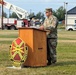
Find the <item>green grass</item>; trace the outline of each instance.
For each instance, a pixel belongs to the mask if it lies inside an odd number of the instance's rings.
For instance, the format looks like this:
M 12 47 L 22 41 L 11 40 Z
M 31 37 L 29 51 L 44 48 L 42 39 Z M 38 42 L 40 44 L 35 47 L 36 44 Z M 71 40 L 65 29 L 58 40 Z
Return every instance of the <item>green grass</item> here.
M 12 37 L 13 38 L 17 38 L 18 32 L 19 31 L 0 31 L 0 39 L 1 37 L 0 44 L 0 75 L 76 75 L 76 42 L 70 42 L 73 41 L 71 40 L 76 41 L 76 32 L 74 31 L 75 32 L 70 32 L 63 30 L 61 31 L 59 31 L 58 34 L 59 40 L 58 38 L 59 43 L 58 41 L 57 52 L 57 58 L 58 62 L 54 65 L 49 66 L 45 67 L 33 68 L 22 68 L 21 70 L 17 70 L 6 68 L 7 67 L 11 66 L 12 64 L 10 60 L 9 59 L 9 47 L 12 41 Z M 3 36 L 3 39 L 10 38 L 11 40 L 2 40 L 2 38 Z M 61 40 L 65 41 L 66 42 L 61 42 Z M 6 36 L 5 32 L 8 33 Z M 69 40 L 68 42 L 65 40 Z M 11 36 L 8 36 L 9 35 Z
M 19 36 L 17 35 L 1 35 L 0 38 L 17 38 Z
M 13 42 L 11 41 L 0 41 L 0 44 L 11 44 Z
M 71 40 L 76 40 L 76 38 L 66 37 L 67 38 L 63 37 L 57 38 L 60 40 L 68 40 L 66 39 Z
M 65 25 L 63 24 L 59 24 L 58 27 L 58 29 L 65 29 Z

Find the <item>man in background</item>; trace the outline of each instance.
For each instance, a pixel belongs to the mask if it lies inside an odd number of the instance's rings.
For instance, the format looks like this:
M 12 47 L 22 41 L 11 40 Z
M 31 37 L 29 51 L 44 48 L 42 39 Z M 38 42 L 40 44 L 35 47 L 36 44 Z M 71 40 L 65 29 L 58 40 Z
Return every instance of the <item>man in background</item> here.
M 52 8 L 47 8 L 45 12 L 46 13 L 46 17 L 47 17 L 44 22 L 44 23 L 40 28 L 42 31 L 43 29 L 47 31 L 47 58 L 48 62 L 47 65 L 50 65 L 54 63 L 55 64 L 57 60 L 57 55 L 56 51 L 57 43 L 57 28 L 58 22 L 57 18 L 53 15 L 52 10 Z

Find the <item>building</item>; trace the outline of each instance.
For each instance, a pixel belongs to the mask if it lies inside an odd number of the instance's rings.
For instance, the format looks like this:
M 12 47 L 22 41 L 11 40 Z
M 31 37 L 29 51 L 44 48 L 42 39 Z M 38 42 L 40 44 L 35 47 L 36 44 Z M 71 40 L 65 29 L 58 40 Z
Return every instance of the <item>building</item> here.
M 65 19 L 66 22 L 64 22 L 68 24 L 66 24 L 67 26 L 76 25 L 76 7 L 73 8 L 68 11 L 67 12 L 67 20 Z

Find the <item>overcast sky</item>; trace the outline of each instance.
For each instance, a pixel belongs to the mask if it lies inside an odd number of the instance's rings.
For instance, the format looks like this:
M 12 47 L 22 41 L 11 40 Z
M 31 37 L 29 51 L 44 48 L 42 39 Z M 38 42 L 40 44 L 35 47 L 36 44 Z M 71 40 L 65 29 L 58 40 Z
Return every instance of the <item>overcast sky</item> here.
M 51 7 L 52 8 L 55 10 L 59 8 L 60 6 L 64 6 L 64 2 L 68 2 L 68 10 L 76 6 L 76 1 L 74 0 L 6 0 L 6 1 L 11 3 L 24 9 L 28 11 L 29 13 L 31 9 L 31 12 L 36 12 L 34 13 L 40 12 L 38 11 L 44 12 L 45 8 Z M 7 11 L 8 11 L 8 10 L 7 9 Z

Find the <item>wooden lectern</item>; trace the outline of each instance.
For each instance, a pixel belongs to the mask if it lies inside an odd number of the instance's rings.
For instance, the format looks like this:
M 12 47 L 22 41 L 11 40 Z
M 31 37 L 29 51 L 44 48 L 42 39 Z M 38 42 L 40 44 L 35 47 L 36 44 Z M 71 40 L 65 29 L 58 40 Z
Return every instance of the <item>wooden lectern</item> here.
M 46 31 L 38 30 L 40 29 L 30 28 L 19 28 L 19 37 L 25 42 L 28 47 L 28 56 L 26 62 L 25 61 L 24 66 L 29 66 L 33 67 L 42 66 L 46 66 L 47 64 L 47 49 L 46 36 Z

